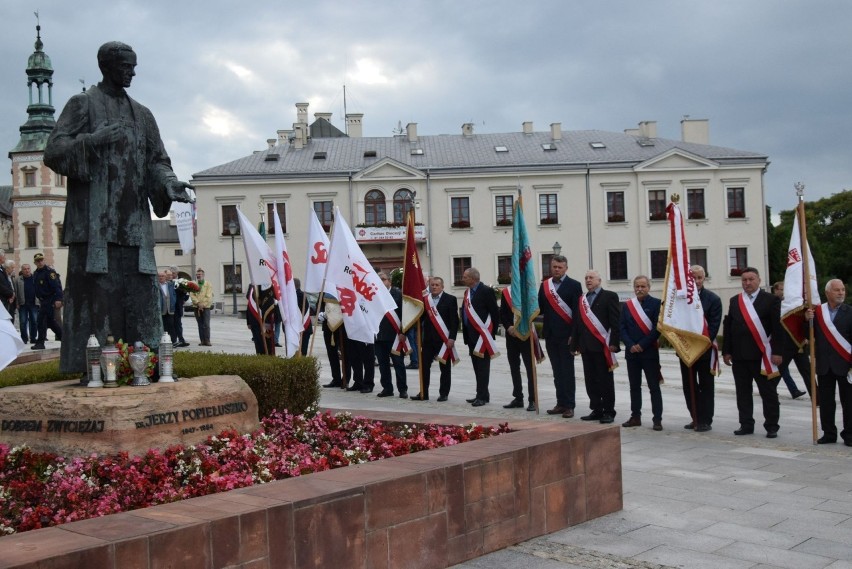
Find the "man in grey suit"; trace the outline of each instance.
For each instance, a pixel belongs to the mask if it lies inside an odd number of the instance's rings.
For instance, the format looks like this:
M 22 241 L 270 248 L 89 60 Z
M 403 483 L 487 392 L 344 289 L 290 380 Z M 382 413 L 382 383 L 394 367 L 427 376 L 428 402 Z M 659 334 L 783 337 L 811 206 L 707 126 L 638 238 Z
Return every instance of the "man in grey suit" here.
M 846 446 L 852 447 L 852 386 L 849 374 L 852 363 L 852 353 L 849 348 L 852 341 L 852 307 L 844 303 L 846 294 L 845 287 L 840 279 L 832 279 L 825 286 L 827 302 L 814 309 L 807 310 L 807 319 L 811 319 L 816 315 L 817 322 L 815 326 L 816 371 L 818 375 L 818 395 L 820 406 L 820 421 L 824 435 L 816 441 L 820 444 L 834 443 L 837 441 L 835 389 L 837 384 L 843 416 L 843 429 L 840 434 Z

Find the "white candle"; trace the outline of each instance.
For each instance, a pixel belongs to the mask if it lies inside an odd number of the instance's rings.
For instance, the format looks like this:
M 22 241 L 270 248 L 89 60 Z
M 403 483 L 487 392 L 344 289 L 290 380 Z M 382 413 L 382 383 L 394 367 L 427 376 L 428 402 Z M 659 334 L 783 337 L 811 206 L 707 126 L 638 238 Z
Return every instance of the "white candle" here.
M 115 363 L 111 361 L 107 361 L 107 382 L 116 382 L 116 376 Z

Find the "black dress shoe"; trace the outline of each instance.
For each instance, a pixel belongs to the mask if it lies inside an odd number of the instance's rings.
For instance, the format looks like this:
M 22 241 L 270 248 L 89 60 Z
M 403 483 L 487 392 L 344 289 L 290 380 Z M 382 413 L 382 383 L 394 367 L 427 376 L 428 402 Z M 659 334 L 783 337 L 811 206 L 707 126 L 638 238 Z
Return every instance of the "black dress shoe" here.
M 356 391 L 360 392 L 362 388 L 362 386 L 352 384 L 354 385 L 345 388 L 348 392 Z
M 414 363 L 411 363 L 406 366 L 406 369 L 419 369 L 419 368 L 418 364 Z
M 438 397 L 437 401 L 440 402 L 445 402 L 448 400 L 448 396 L 444 395 L 442 395 Z
M 526 409 L 528 412 L 532 412 L 536 411 L 536 408 L 535 403 L 530 403 L 527 407 Z
M 401 391 L 399 394 L 399 398 L 406 399 L 408 399 L 408 395 L 407 391 Z
M 586 421 L 592 421 L 599 420 L 602 418 L 602 414 L 597 412 L 593 412 L 588 415 L 584 416 L 581 417 L 581 420 Z
M 488 402 L 488 401 L 480 399 L 476 399 L 470 404 L 474 407 L 485 406 Z
M 690 430 L 695 429 L 695 423 L 693 422 L 691 422 L 687 424 L 682 428 Z
M 734 434 L 739 436 L 744 435 L 750 435 L 754 433 L 753 427 L 752 429 L 742 427 L 739 429 L 734 431 Z
M 393 391 L 389 391 L 383 390 L 377 394 L 377 397 L 383 398 L 386 397 L 390 397 L 394 395 Z
M 695 429 L 696 432 L 706 432 L 712 430 L 712 428 L 710 425 L 704 424 L 699 423 Z
M 613 423 L 614 421 L 614 417 L 612 414 L 604 413 L 606 414 L 602 414 L 599 420 L 601 424 L 606 424 Z
M 46 349 L 44 344 L 42 343 L 38 343 L 37 341 L 31 348 L 31 350 L 42 350 Z
M 191 345 L 187 342 L 183 341 L 180 342 L 180 347 L 188 347 Z
M 848 440 L 844 440 L 844 442 L 845 446 L 852 447 L 852 439 Z
M 771 432 L 767 432 L 766 437 L 769 438 L 773 439 L 778 437 L 778 435 L 777 431 L 773 431 Z
M 836 443 L 837 441 L 837 437 L 835 436 L 824 435 L 818 439 L 817 442 L 819 444 L 829 444 Z
M 514 399 L 508 404 L 503 406 L 503 408 L 509 409 L 514 408 L 522 408 L 524 407 L 522 399 Z
M 364 394 L 369 393 L 373 393 L 371 392 L 375 389 L 372 387 L 362 387 L 359 391 Z
M 550 415 L 560 415 L 565 412 L 566 412 L 568 408 L 557 404 L 554 408 L 547 410 L 546 413 Z
M 471 398 L 464 400 L 468 403 L 472 403 L 471 404 L 475 401 L 476 401 L 476 398 Z
M 796 393 L 792 394 L 792 399 L 797 399 L 807 394 L 805 391 L 797 391 Z
M 424 397 L 419 393 L 418 394 L 410 397 L 411 400 L 422 401 L 427 401 L 429 400 L 428 396 Z
M 324 388 L 338 388 L 341 386 L 340 383 L 332 381 L 333 382 L 328 383 L 323 385 Z

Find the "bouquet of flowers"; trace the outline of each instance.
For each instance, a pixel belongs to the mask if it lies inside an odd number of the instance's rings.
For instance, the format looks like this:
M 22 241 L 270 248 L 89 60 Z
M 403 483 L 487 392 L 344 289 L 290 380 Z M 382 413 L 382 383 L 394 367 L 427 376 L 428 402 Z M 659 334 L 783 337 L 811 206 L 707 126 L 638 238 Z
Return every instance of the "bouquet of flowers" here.
M 120 338 L 115 345 L 120 354 L 116 371 L 116 381 L 119 386 L 127 385 L 133 378 L 133 371 L 130 365 L 129 356 L 135 352 L 135 347 L 126 343 Z M 148 378 L 152 377 L 159 361 L 157 355 L 147 346 L 143 346 L 143 350 L 148 353 L 148 359 L 145 373 Z
M 200 292 L 200 286 L 194 281 L 188 279 L 182 278 L 178 278 L 176 281 L 176 285 L 177 289 L 189 293 Z

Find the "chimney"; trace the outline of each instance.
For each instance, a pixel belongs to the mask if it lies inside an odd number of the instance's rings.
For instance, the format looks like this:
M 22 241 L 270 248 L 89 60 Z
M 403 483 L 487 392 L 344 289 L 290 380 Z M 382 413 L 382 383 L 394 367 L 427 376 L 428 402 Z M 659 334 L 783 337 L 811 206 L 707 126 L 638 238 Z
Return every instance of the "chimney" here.
M 406 126 L 406 130 L 409 143 L 414 143 L 418 141 L 417 128 L 417 123 L 408 123 Z
M 302 149 L 305 143 L 304 139 L 305 133 L 307 129 L 305 124 L 301 123 L 294 123 L 294 149 Z
M 526 134 L 533 134 L 533 122 L 531 121 L 527 121 L 522 123 L 523 129 L 523 133 Z
M 551 136 L 553 141 L 561 141 L 562 139 L 561 123 L 551 123 L 550 128 L 551 126 Z
M 472 137 L 474 133 L 474 124 L 472 123 L 464 123 L 462 126 L 462 133 L 464 137 Z
M 278 145 L 285 146 L 289 144 L 289 138 L 293 131 L 291 130 L 281 129 L 283 130 L 277 130 L 278 140 Z
M 347 113 L 345 117 L 346 121 L 347 133 L 350 138 L 361 138 L 362 136 L 363 113 Z
M 640 130 L 637 128 L 633 129 L 624 129 L 624 134 L 638 137 L 640 134 Z
M 269 138 L 271 139 L 267 139 L 267 141 L 268 149 L 272 149 L 275 147 L 277 139 L 273 138 Z
M 308 116 L 308 111 L 309 103 L 296 103 L 297 115 L 297 123 L 307 124 Z
M 685 142 L 701 144 L 709 144 L 709 119 L 693 119 L 685 118 L 681 120 L 681 126 L 682 140 Z
M 639 136 L 647 138 L 657 138 L 657 125 L 656 121 L 643 121 L 638 123 L 639 129 Z
M 314 114 L 316 120 L 317 119 L 323 119 L 330 123 L 331 123 L 332 112 L 318 112 Z

